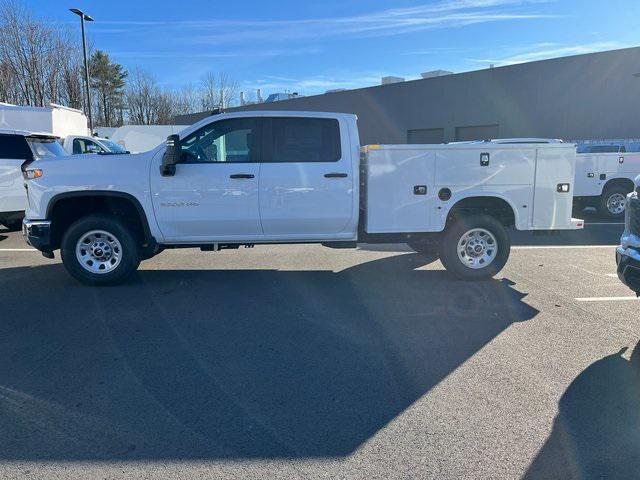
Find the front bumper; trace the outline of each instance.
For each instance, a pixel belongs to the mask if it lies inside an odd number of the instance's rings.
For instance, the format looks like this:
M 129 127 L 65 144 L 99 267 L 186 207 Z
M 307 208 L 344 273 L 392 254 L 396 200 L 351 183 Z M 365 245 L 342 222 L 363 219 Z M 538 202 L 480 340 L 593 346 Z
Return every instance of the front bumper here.
M 616 251 L 617 275 L 622 282 L 637 294 L 640 294 L 640 251 L 630 247 L 619 246 Z
M 53 250 L 51 240 L 51 222 L 44 220 L 29 220 L 25 219 L 23 222 L 23 235 L 27 244 L 39 250 L 48 256 L 52 254 Z

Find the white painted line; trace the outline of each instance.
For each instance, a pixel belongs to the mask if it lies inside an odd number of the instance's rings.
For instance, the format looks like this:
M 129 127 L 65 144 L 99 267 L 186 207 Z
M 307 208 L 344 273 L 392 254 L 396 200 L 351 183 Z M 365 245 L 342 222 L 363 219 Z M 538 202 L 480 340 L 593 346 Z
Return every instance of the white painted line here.
M 534 246 L 511 246 L 512 250 L 525 250 L 548 249 L 614 249 L 619 245 L 536 245 Z
M 618 278 L 618 275 L 616 274 L 606 274 L 606 276 L 614 278 Z
M 0 248 L 0 252 L 37 252 L 38 250 L 30 248 Z
M 624 222 L 595 222 L 591 223 L 584 223 L 584 226 L 599 225 L 624 225 Z
M 640 298 L 634 297 L 585 297 L 581 298 L 575 298 L 576 301 L 585 302 L 597 302 L 618 301 L 636 301 L 640 300 Z

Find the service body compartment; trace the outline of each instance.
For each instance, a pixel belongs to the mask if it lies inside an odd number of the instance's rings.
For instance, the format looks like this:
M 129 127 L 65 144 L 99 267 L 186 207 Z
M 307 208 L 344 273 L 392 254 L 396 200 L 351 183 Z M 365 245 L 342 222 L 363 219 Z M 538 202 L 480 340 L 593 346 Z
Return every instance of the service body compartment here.
M 365 232 L 370 233 L 395 233 L 438 232 L 444 230 L 449 211 L 464 199 L 473 209 L 473 198 L 490 197 L 504 202 L 513 210 L 516 229 L 523 230 L 575 229 L 580 227 L 580 223 L 571 219 L 573 181 L 575 170 L 575 145 L 560 143 L 503 144 L 496 142 L 477 142 L 465 144 L 431 145 L 376 145 L 363 147 L 365 220 Z
M 401 146 L 364 146 L 364 162 L 366 162 L 366 232 L 372 233 L 422 232 L 431 231 L 430 218 L 434 197 L 434 171 L 435 151 L 421 147 Z
M 484 150 L 478 147 L 458 146 L 454 144 L 446 149 L 439 149 L 436 153 L 436 184 L 445 186 L 449 185 L 460 186 L 487 185 L 531 185 L 533 181 L 536 149 L 524 149 L 507 146 L 500 148 L 491 147 Z
M 573 203 L 573 187 L 575 175 L 575 146 L 571 144 L 558 144 L 553 147 L 539 148 L 537 152 L 532 229 L 540 230 L 573 229 L 573 224 L 567 224 L 567 219 L 571 218 Z M 564 188 L 566 184 L 566 192 Z

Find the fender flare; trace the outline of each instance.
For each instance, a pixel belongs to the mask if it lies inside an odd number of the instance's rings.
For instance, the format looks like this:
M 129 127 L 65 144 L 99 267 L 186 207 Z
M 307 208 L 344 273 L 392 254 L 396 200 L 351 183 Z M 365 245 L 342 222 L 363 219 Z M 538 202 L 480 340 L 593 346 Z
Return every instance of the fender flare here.
M 81 191 L 64 192 L 57 194 L 51 198 L 48 204 L 46 212 L 46 218 L 50 219 L 56 204 L 61 200 L 79 197 L 94 197 L 115 198 L 124 199 L 132 203 L 136 209 L 143 231 L 145 243 L 157 242 L 151 233 L 148 220 L 146 213 L 139 200 L 134 196 L 125 192 L 106 190 L 83 190 Z

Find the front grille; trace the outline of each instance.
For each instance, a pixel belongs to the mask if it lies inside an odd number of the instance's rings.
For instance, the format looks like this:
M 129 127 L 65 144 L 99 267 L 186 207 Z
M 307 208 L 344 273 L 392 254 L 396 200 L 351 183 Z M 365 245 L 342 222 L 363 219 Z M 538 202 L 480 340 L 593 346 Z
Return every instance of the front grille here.
M 640 235 L 640 199 L 632 197 L 628 197 L 627 202 L 629 226 L 630 233 L 636 235 Z

